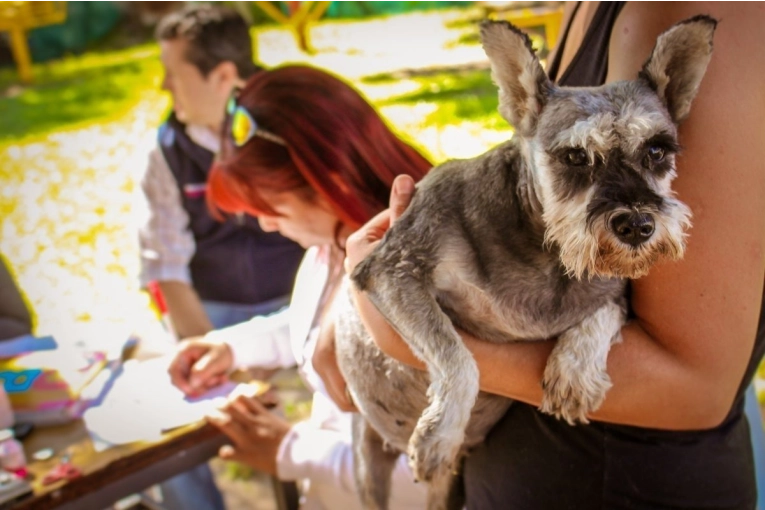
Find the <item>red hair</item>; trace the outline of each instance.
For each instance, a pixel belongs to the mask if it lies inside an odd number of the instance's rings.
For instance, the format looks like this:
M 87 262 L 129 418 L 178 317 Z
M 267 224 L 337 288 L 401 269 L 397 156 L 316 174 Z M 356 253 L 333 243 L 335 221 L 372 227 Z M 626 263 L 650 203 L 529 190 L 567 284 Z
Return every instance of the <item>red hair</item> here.
M 339 219 L 352 228 L 357 228 L 387 206 L 392 182 L 397 175 L 408 174 L 418 182 L 432 166 L 420 153 L 394 135 L 376 112 L 357 91 L 341 80 L 321 70 L 304 66 L 286 66 L 255 74 L 238 96 L 238 103 L 249 111 L 259 128 L 280 136 L 286 141 L 286 147 L 255 135 L 243 147 L 235 147 L 228 132 L 228 126 L 224 128 L 221 157 L 212 167 L 208 185 L 208 202 L 213 209 L 229 213 L 246 212 L 256 216 L 260 214 L 277 215 L 259 193 L 261 189 L 276 192 L 311 190 L 326 199 Z

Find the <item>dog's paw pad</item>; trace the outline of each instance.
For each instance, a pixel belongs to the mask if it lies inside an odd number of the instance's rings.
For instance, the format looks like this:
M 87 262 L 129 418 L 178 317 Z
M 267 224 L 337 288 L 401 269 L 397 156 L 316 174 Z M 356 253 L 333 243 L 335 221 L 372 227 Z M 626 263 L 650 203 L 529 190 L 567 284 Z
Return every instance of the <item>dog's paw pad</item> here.
M 587 414 L 600 407 L 611 384 L 609 377 L 604 371 L 595 370 L 561 371 L 556 369 L 554 364 L 548 364 L 542 383 L 544 394 L 540 407 L 541 411 L 565 420 L 572 425 L 578 422 L 588 423 Z
M 455 445 L 438 438 L 434 434 L 424 435 L 419 435 L 416 430 L 410 441 L 408 453 L 410 461 L 409 463 L 417 481 L 422 481 L 429 482 L 436 477 L 453 470 L 453 464 L 460 446 L 461 442 L 457 442 Z

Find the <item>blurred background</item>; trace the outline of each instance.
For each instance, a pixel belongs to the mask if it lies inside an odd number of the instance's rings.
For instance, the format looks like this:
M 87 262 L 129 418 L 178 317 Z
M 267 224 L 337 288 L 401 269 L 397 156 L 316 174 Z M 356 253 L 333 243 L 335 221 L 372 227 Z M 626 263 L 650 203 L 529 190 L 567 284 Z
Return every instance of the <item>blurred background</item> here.
M 185 2 L 0 2 L 0 253 L 4 254 L 34 313 L 35 333 L 54 336 L 61 341 L 117 335 L 156 320 L 147 295 L 138 290 L 137 219 L 133 213 L 138 177 L 144 169 L 159 126 L 169 113 L 170 96 L 160 90 L 162 70 L 153 31 L 158 19 L 172 10 L 182 8 Z M 473 157 L 510 136 L 510 129 L 497 113 L 497 96 L 477 34 L 477 21 L 492 15 L 526 21 L 543 56 L 560 23 L 560 2 L 226 2 L 251 22 L 256 60 L 267 67 L 288 63 L 305 63 L 335 72 L 360 90 L 398 133 L 438 162 L 457 157 Z
M 36 335 L 53 335 L 61 342 L 117 337 L 157 325 L 157 317 L 146 294 L 138 290 L 137 220 L 132 212 L 140 174 L 144 171 L 159 126 L 169 113 L 169 96 L 160 90 L 162 71 L 153 31 L 158 18 L 189 2 L 0 2 L 0 247 L 34 312 Z M 235 8 L 251 23 L 257 61 L 268 68 L 291 62 L 314 65 L 338 74 L 359 89 L 398 133 L 438 163 L 447 159 L 476 156 L 512 135 L 510 129 L 497 112 L 497 96 L 477 34 L 477 22 L 490 16 L 508 19 L 527 28 L 543 58 L 558 35 L 562 2 L 392 2 L 223 2 Z M 230 508 L 242 508 L 258 489 L 254 483 L 238 485 L 233 476 L 221 482 Z

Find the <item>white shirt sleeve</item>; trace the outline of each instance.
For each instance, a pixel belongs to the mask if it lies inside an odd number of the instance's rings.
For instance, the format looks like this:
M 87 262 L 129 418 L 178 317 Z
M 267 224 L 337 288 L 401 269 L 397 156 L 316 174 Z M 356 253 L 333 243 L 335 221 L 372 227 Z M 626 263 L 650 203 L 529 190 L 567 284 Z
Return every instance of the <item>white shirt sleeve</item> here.
M 296 363 L 290 340 L 290 331 L 289 327 L 290 313 L 289 308 L 285 308 L 268 316 L 257 316 L 245 322 L 210 332 L 205 335 L 206 340 L 227 343 L 230 347 L 233 355 L 235 368 L 257 367 L 269 369 L 274 368 L 284 368 L 292 366 Z
M 291 481 L 309 479 L 311 484 L 319 484 L 334 488 L 334 491 L 345 493 L 345 499 L 356 494 L 353 453 L 350 436 L 337 431 L 316 428 L 311 422 L 301 422 L 293 427 L 281 443 L 277 459 L 277 475 L 280 480 Z M 400 455 L 395 464 L 391 480 L 391 508 L 404 509 L 419 509 L 426 507 L 426 484 L 416 484 L 405 455 Z M 333 508 L 326 503 L 333 503 L 324 501 L 324 507 Z
M 195 250 L 195 244 L 192 233 L 188 229 L 189 217 L 182 205 L 178 185 L 159 147 L 150 152 L 147 169 L 141 180 L 142 200 L 139 234 L 139 243 L 141 264 L 140 283 L 143 288 L 152 280 L 165 281 L 172 280 L 191 283 L 188 265 Z
M 309 479 L 311 486 L 318 484 L 326 486 L 327 490 L 321 491 L 325 498 L 330 497 L 333 492 L 339 500 L 356 494 L 352 440 L 350 431 L 347 427 L 331 428 L 322 426 L 322 420 L 317 420 L 313 415 L 309 420 L 296 424 L 285 437 L 280 445 L 277 455 L 277 472 L 279 479 L 287 481 Z M 426 507 L 426 484 L 416 484 L 405 455 L 400 455 L 393 470 L 391 482 L 391 508 L 402 509 L 420 509 Z M 323 508 L 337 508 L 337 501 L 322 501 Z

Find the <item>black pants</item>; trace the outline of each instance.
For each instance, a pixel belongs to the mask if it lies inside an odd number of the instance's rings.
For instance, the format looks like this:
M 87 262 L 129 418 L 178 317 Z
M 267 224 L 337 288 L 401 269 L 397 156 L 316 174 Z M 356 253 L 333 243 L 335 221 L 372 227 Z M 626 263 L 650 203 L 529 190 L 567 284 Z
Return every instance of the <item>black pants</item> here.
M 490 433 L 484 444 L 476 448 L 466 460 L 464 474 L 465 492 L 468 510 L 554 510 L 681 509 L 754 509 L 756 504 L 756 487 L 750 437 L 741 399 L 723 425 L 710 431 L 670 432 L 594 423 L 572 427 L 525 404 L 514 403 L 505 416 Z

